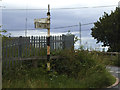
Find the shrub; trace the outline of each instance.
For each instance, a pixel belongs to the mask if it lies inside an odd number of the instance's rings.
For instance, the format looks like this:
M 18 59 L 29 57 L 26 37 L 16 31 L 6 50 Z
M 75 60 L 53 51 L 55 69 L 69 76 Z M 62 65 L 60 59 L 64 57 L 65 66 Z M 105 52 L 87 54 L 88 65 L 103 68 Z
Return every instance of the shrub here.
M 79 51 L 75 52 L 72 50 L 65 50 L 59 53 L 60 56 L 61 57 L 55 60 L 52 60 L 52 69 L 56 71 L 60 74 L 65 74 L 69 76 L 74 76 L 72 77 L 78 78 L 80 75 L 80 77 L 84 76 L 83 77 L 87 75 L 88 74 L 87 72 L 88 70 L 93 68 L 95 70 L 91 70 L 93 71 L 96 70 L 94 71 L 99 72 L 103 70 L 104 69 L 106 68 L 102 65 L 98 64 L 97 60 L 95 60 L 91 54 L 85 51 Z M 91 72 L 90 70 L 89 73 Z
M 104 87 L 113 83 L 114 83 L 113 78 L 110 73 L 106 70 L 106 68 L 104 64 L 100 62 L 100 59 L 98 55 L 94 53 L 94 54 L 83 50 L 81 51 L 79 50 L 75 52 L 76 51 L 70 50 L 66 50 L 59 52 L 60 57 L 58 59 L 54 60 L 53 59 L 51 63 L 52 65 L 52 70 L 58 71 L 56 72 L 61 75 L 61 74 L 66 75 L 71 78 L 73 78 L 77 79 L 81 81 L 83 81 L 83 85 L 86 85 L 84 86 L 89 88 L 92 87 L 101 88 L 99 87 Z M 104 58 L 103 59 L 104 61 Z

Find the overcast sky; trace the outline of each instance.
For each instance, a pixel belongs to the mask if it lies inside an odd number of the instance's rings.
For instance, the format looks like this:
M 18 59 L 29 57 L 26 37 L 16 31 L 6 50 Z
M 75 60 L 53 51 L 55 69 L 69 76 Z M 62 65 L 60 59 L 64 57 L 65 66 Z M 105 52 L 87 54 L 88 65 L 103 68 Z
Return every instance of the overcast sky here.
M 73 7 L 80 6 L 78 7 L 83 6 L 97 6 L 112 5 L 117 5 L 119 1 L 120 0 L 2 0 L 3 5 L 7 7 L 5 8 L 27 8 L 25 7 L 32 8 L 46 8 L 46 7 L 49 3 L 51 6 L 51 8 L 55 8 L 68 7 Z
M 2 2 L 2 6 L 5 6 L 5 9 L 27 9 L 47 9 L 47 5 L 50 4 L 51 12 L 51 28 L 59 27 L 64 26 L 75 25 L 79 25 L 79 21 L 80 22 L 83 24 L 88 23 L 95 22 L 106 12 L 110 14 L 110 12 L 115 10 L 115 9 L 118 4 L 119 0 L 3 0 Z M 34 19 L 37 18 L 46 18 L 46 10 L 27 10 L 29 11 L 24 10 L 18 11 L 20 10 L 3 10 L 3 18 L 2 16 L 3 24 L 3 28 L 6 29 L 17 29 L 15 30 L 7 30 L 14 36 L 20 36 L 20 35 L 24 36 L 24 30 L 16 30 L 19 29 L 25 29 L 26 27 L 26 16 L 28 20 L 27 23 L 27 28 L 31 29 L 34 28 Z M 88 43 L 88 46 L 93 46 L 91 47 L 100 46 L 94 43 L 96 43 L 96 42 L 90 34 L 92 34 L 91 33 L 90 29 L 95 25 L 91 24 L 93 25 L 84 26 L 80 27 L 82 28 L 82 44 Z M 60 35 L 64 33 L 67 33 L 68 30 L 71 30 L 72 33 L 78 36 L 79 36 L 79 27 L 71 27 L 73 28 L 57 29 L 51 29 L 51 34 L 54 35 Z M 29 36 L 42 35 L 46 35 L 47 30 L 28 30 L 28 34 Z M 117 5 L 112 7 L 92 8 L 73 9 L 63 10 L 55 10 L 51 8 L 70 8 L 81 7 L 85 7 L 104 6 L 108 6 L 111 5 Z

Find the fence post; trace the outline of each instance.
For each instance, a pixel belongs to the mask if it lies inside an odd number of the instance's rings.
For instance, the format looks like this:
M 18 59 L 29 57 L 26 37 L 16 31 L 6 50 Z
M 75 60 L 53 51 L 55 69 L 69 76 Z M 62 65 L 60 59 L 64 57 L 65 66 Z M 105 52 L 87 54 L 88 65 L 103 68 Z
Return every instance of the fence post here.
M 22 57 L 22 36 L 20 36 L 19 39 L 19 44 L 18 53 L 18 57 Z
M 65 49 L 65 35 L 63 33 L 62 38 L 62 45 L 63 43 L 62 48 L 63 49 Z

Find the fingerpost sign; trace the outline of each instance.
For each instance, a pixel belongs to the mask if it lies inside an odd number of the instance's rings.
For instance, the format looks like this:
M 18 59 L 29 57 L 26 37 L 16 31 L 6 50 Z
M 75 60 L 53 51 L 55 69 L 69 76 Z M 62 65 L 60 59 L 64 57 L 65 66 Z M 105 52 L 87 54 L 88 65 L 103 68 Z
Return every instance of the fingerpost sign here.
M 35 28 L 46 29 L 48 29 L 47 42 L 47 70 L 49 73 L 50 69 L 50 5 L 48 5 L 48 9 L 47 16 L 49 17 L 46 18 L 34 19 L 34 22 Z

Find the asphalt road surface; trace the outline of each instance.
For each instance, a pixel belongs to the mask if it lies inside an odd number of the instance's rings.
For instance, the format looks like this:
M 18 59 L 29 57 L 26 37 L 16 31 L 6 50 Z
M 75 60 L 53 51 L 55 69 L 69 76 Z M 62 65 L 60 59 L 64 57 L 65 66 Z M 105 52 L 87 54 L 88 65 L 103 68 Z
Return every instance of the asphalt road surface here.
M 110 73 L 118 78 L 119 78 L 119 82 L 120 80 L 120 67 L 112 66 L 107 66 L 107 70 L 108 68 Z M 116 86 L 112 88 L 118 88 L 118 90 L 120 90 L 120 83 Z

